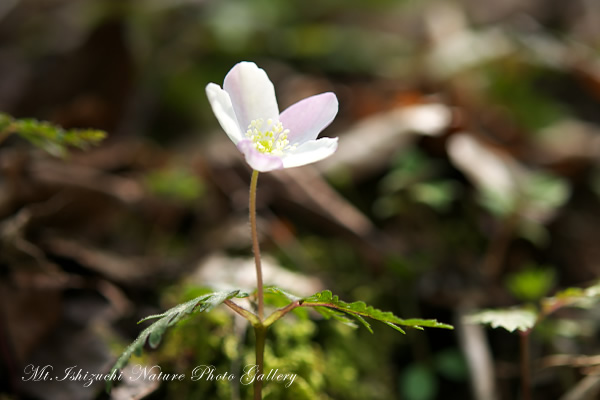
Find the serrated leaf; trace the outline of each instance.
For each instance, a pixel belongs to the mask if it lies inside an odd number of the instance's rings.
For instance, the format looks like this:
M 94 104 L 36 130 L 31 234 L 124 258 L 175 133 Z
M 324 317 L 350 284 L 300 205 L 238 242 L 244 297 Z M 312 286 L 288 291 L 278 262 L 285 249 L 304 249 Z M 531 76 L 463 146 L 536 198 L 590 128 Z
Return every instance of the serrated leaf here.
M 364 318 L 366 317 L 377 320 L 403 333 L 405 333 L 399 326 L 421 329 L 425 327 L 449 329 L 454 329 L 451 325 L 440 323 L 436 320 L 430 319 L 426 320 L 422 319 L 402 319 L 389 312 L 385 312 L 368 305 L 362 301 L 358 301 L 351 303 L 347 303 L 339 299 L 337 295 L 334 296 L 331 291 L 326 290 L 301 300 L 301 306 L 308 307 L 315 307 L 323 316 L 323 310 L 318 310 L 323 308 L 327 309 L 331 314 L 328 316 L 338 319 L 342 316 L 347 319 L 346 314 L 354 317 L 371 331 L 370 326 Z
M 315 307 L 315 310 L 320 314 L 326 319 L 334 319 L 342 323 L 351 327 L 356 328 L 357 324 L 353 320 L 346 316 L 346 314 L 326 307 Z
M 235 297 L 243 297 L 238 290 L 227 292 L 216 292 L 200 296 L 187 302 L 178 305 L 161 314 L 153 315 L 147 317 L 139 321 L 139 323 L 152 319 L 159 319 L 145 329 L 144 329 L 136 339 L 127 347 L 111 369 L 111 374 L 115 371 L 125 366 L 132 354 L 140 355 L 147 340 L 151 348 L 156 348 L 160 342 L 166 329 L 174 325 L 187 315 L 200 312 L 208 311 L 228 300 Z M 112 384 L 112 380 L 107 380 L 106 386 L 106 390 L 110 391 Z
M 470 315 L 466 317 L 467 322 L 477 324 L 489 324 L 492 328 L 496 328 L 500 327 L 505 329 L 510 332 L 517 330 L 525 332 L 531 329 L 535 324 L 537 319 L 537 315 L 533 310 L 518 308 L 512 308 L 510 309 L 506 309 L 486 310 Z
M 65 156 L 68 147 L 75 147 L 84 149 L 92 145 L 96 145 L 106 137 L 106 133 L 100 130 L 90 129 L 74 129 L 66 130 L 49 122 L 32 119 L 16 119 L 7 114 L 0 113 L 0 135 L 16 134 L 26 139 L 34 145 L 43 149 L 51 154 L 58 156 Z
M 402 329 L 396 325 L 393 324 L 388 322 L 383 322 L 383 323 L 392 328 L 398 331 L 403 334 L 407 333 Z M 415 327 L 417 328 L 422 330 L 422 328 Z M 371 333 L 373 333 L 372 330 Z
M 542 307 L 545 314 L 549 314 L 560 308 L 569 306 L 571 307 L 590 308 L 596 304 L 600 298 L 600 282 L 585 289 L 573 287 L 572 288 L 568 288 L 559 292 L 555 296 L 542 299 Z
M 354 317 L 372 334 L 374 333 L 371 327 L 371 326 L 364 318 L 357 314 L 353 314 Z M 394 325 L 393 327 L 395 327 Z M 404 333 L 403 331 L 402 333 Z
M 272 294 L 293 302 L 300 301 L 302 298 L 294 295 L 280 288 L 272 286 L 268 286 L 270 287 L 265 287 L 265 294 Z

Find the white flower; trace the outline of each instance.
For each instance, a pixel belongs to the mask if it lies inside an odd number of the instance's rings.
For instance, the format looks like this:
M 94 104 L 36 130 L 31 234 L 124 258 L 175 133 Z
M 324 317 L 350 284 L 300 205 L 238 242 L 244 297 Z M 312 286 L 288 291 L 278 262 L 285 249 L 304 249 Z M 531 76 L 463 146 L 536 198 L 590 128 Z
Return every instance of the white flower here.
M 213 83 L 207 85 L 206 92 L 212 108 L 221 126 L 239 150 L 243 153 L 248 164 L 255 170 L 265 172 L 278 169 L 295 167 L 315 162 L 330 156 L 337 148 L 337 138 L 325 138 L 317 139 L 318 134 L 334 120 L 338 110 L 338 101 L 334 93 L 328 92 L 306 98 L 292 105 L 280 114 L 273 85 L 264 71 L 251 62 L 240 62 L 233 67 L 225 77 L 223 88 Z

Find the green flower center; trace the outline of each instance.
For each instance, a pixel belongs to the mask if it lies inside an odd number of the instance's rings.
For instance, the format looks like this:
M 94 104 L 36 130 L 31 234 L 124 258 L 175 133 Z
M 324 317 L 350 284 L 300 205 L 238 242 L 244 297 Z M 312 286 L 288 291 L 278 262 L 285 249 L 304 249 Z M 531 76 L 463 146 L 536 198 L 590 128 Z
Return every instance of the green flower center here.
M 290 143 L 288 139 L 289 129 L 284 129 L 283 125 L 278 120 L 275 124 L 272 119 L 268 119 L 265 124 L 263 118 L 252 120 L 246 132 L 245 136 L 252 141 L 256 149 L 260 152 L 266 154 L 271 154 L 280 156 L 287 150 L 293 149 L 295 146 L 290 145 Z

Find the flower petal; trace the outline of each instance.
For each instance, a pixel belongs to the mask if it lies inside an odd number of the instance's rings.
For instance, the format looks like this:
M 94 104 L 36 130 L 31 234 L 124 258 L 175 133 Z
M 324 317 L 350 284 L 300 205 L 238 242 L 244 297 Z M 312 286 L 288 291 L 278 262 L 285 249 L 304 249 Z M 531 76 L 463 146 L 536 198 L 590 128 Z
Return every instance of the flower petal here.
M 281 158 L 276 156 L 259 152 L 255 147 L 251 140 L 246 139 L 241 141 L 237 144 L 238 149 L 244 154 L 247 163 L 255 170 L 262 172 L 267 172 L 273 170 L 282 169 L 284 166 Z
M 304 99 L 294 104 L 282 112 L 279 119 L 285 129 L 290 129 L 288 139 L 292 144 L 304 142 L 310 140 L 315 140 L 320 132 L 332 122 L 338 111 L 338 101 L 335 93 L 327 92 Z
M 317 140 L 310 140 L 303 143 L 293 150 L 286 152 L 282 158 L 283 164 L 283 168 L 290 168 L 304 165 L 319 161 L 330 156 L 336 151 L 338 143 L 338 138 L 322 138 Z
M 232 141 L 236 144 L 243 138 L 242 132 L 235 115 L 232 105 L 230 97 L 227 93 L 217 85 L 213 83 L 209 83 L 206 88 L 206 93 L 213 111 L 223 129 Z
M 262 118 L 266 121 L 270 119 L 277 121 L 279 117 L 279 110 L 277 104 L 274 87 L 264 70 L 259 68 L 256 64 L 249 62 L 240 62 L 233 67 L 225 78 L 223 88 L 229 95 L 231 99 L 234 111 L 242 131 L 246 130 L 252 120 Z

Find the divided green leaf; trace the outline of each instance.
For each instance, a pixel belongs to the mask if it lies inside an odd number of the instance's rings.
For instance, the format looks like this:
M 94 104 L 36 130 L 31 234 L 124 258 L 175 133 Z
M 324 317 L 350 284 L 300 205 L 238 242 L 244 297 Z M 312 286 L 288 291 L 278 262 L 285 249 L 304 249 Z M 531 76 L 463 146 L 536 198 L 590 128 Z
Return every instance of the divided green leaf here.
M 159 344 L 166 329 L 176 324 L 187 315 L 200 312 L 207 312 L 226 301 L 235 297 L 246 297 L 246 294 L 240 294 L 239 290 L 227 292 L 216 292 L 200 296 L 187 302 L 178 305 L 163 313 L 149 316 L 139 321 L 139 323 L 152 319 L 159 319 L 140 333 L 140 334 L 124 351 L 111 370 L 111 374 L 115 371 L 125 366 L 130 358 L 133 354 L 140 355 L 147 340 L 151 348 L 156 348 Z M 112 380 L 107 380 L 106 389 L 110 391 L 112 384 Z
M 525 332 L 533 328 L 539 320 L 546 317 L 562 307 L 572 307 L 591 308 L 595 306 L 600 299 L 600 282 L 585 289 L 572 287 L 559 292 L 554 296 L 541 299 L 541 310 L 538 312 L 529 308 L 515 308 L 488 310 L 484 310 L 470 315 L 466 317 L 466 321 L 470 323 L 488 324 L 493 328 L 501 327 L 511 332 L 517 330 Z
M 316 311 L 326 319 L 334 319 L 344 324 L 354 328 L 358 327 L 356 323 L 344 313 L 336 310 L 325 307 L 314 307 L 315 311 Z M 368 329 L 372 332 L 369 325 Z
M 333 295 L 331 291 L 327 290 L 315 294 L 300 301 L 301 306 L 306 307 L 312 307 L 326 318 L 333 318 L 345 323 L 356 326 L 353 320 L 347 316 L 353 317 L 368 329 L 372 334 L 373 332 L 369 323 L 365 317 L 380 321 L 404 334 L 405 332 L 401 327 L 409 327 L 422 330 L 425 327 L 433 328 L 454 329 L 451 325 L 440 323 L 433 319 L 402 319 L 389 312 L 385 312 L 372 307 L 361 301 L 357 301 L 352 303 L 347 303 L 339 299 L 338 295 Z
M 600 297 L 600 282 L 585 289 L 572 287 L 561 291 L 554 296 L 542 299 L 542 309 L 545 314 L 549 314 L 558 309 L 564 307 L 571 307 L 590 308 L 596 305 Z
M 60 127 L 45 121 L 40 121 L 33 119 L 16 119 L 5 113 L 0 113 L 0 136 L 4 137 L 10 134 L 17 134 L 24 138 L 36 146 L 54 155 L 62 156 L 66 153 L 67 147 L 75 147 L 84 149 L 92 145 L 96 145 L 106 137 L 106 133 L 100 130 L 88 129 L 74 129 L 66 130 Z
M 507 309 L 485 310 L 480 312 L 467 316 L 467 322 L 477 324 L 489 324 L 492 328 L 496 328 L 500 327 L 505 329 L 510 332 L 517 330 L 525 332 L 531 329 L 535 325 L 537 318 L 537 313 L 529 309 L 517 308 Z
M 300 301 L 302 298 L 289 293 L 280 288 L 272 286 L 268 286 L 270 287 L 265 287 L 265 294 L 271 294 L 281 298 L 284 300 L 293 302 Z

